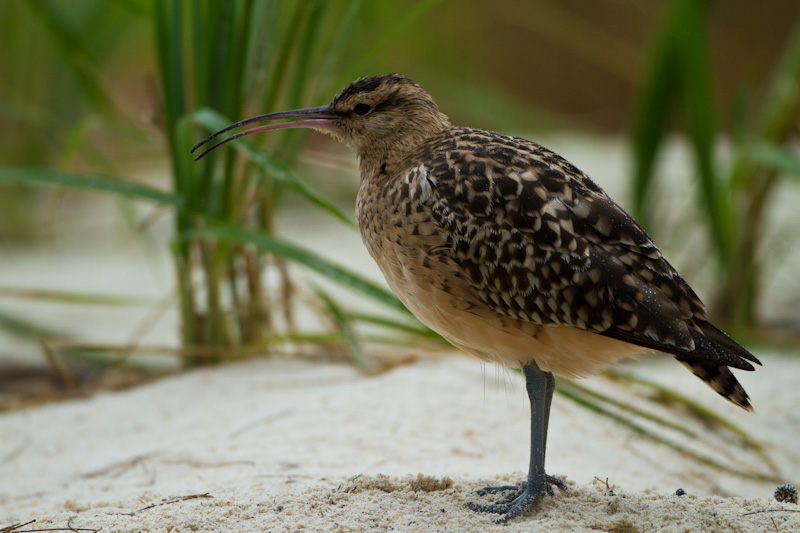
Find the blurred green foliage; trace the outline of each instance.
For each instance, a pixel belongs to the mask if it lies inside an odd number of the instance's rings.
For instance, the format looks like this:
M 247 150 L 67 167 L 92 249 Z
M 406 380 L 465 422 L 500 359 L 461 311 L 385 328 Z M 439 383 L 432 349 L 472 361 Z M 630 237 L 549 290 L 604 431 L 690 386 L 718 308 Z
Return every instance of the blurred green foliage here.
M 653 189 L 656 156 L 676 114 L 683 118 L 696 155 L 700 203 L 722 275 L 720 306 L 733 319 L 751 322 L 758 289 L 760 255 L 754 252 L 771 192 L 781 176 L 797 175 L 800 164 L 785 142 L 794 117 L 795 44 L 789 44 L 785 61 L 779 65 L 757 112 L 738 123 L 736 167 L 729 172 L 716 154 L 716 143 L 721 133 L 705 17 L 712 3 L 688 0 L 654 4 L 594 3 L 577 7 L 546 0 L 517 5 L 421 0 L 413 3 L 250 0 L 115 0 L 3 0 L 0 4 L 0 117 L 5 127 L 0 128 L 0 241 L 23 241 L 41 225 L 40 215 L 52 200 L 51 189 L 28 187 L 32 182 L 112 193 L 125 211 L 125 198 L 152 203 L 175 214 L 173 252 L 180 295 L 183 345 L 229 350 L 274 337 L 274 327 L 292 329 L 291 290 L 284 259 L 330 274 L 339 268 L 274 234 L 274 213 L 289 190 L 347 226 L 352 222 L 292 171 L 303 141 L 303 131 L 290 130 L 257 139 L 266 150 L 245 139 L 197 164 L 190 159 L 189 148 L 207 133 L 236 120 L 263 112 L 322 104 L 350 80 L 365 75 L 401 70 L 420 80 L 456 122 L 519 132 L 544 123 L 575 126 L 588 108 L 610 108 L 618 115 L 625 98 L 618 98 L 613 84 L 601 89 L 595 75 L 608 71 L 633 89 L 639 49 L 610 30 L 618 23 L 649 42 L 648 29 L 661 25 L 647 62 L 633 136 L 637 162 L 633 190 L 636 217 L 650 227 L 647 192 Z M 370 317 L 342 311 L 320 296 L 320 306 L 352 346 L 351 326 L 341 320 L 370 321 L 424 334 L 419 325 L 396 318 Z M 130 164 L 166 156 L 172 169 L 168 190 L 132 182 Z M 566 103 L 570 94 L 577 111 L 550 116 L 535 109 Z M 267 292 L 261 274 L 269 267 L 278 272 L 283 288 Z M 551 96 L 533 104 L 520 95 L 551 86 Z M 347 276 L 333 279 L 362 292 L 364 285 Z M 558 70 L 568 60 L 581 67 Z
M 288 188 L 350 228 L 355 224 L 296 176 L 290 167 L 302 145 L 304 131 L 289 131 L 266 138 L 268 149 L 257 149 L 246 139 L 234 144 L 237 149 L 217 152 L 197 163 L 189 149 L 206 133 L 264 109 L 291 109 L 325 101 L 371 59 L 374 53 L 438 2 L 430 0 L 417 3 L 399 18 L 385 21 L 382 39 L 370 48 L 353 41 L 355 22 L 368 11 L 361 0 L 292 2 L 273 0 L 194 1 L 172 0 L 119 0 L 109 10 L 105 2 L 80 2 L 74 5 L 45 0 L 5 4 L 5 20 L 23 18 L 22 31 L 32 28 L 53 46 L 37 48 L 48 51 L 41 78 L 31 79 L 21 55 L 10 54 L 11 72 L 20 74 L 4 97 L 14 119 L 34 128 L 23 136 L 27 147 L 38 134 L 52 135 L 61 144 L 58 150 L 45 143 L 10 160 L 0 170 L 0 183 L 57 185 L 109 193 L 171 208 L 175 215 L 173 250 L 181 323 L 181 340 L 187 354 L 204 353 L 202 359 L 187 355 L 185 362 L 205 362 L 266 346 L 282 331 L 295 339 L 293 290 L 284 261 L 294 261 L 402 312 L 403 320 L 383 318 L 380 325 L 407 333 L 427 335 L 390 293 L 298 246 L 274 236 L 274 211 Z M 128 136 L 142 151 L 167 149 L 173 181 L 169 191 L 131 182 L 103 138 L 89 138 L 95 126 L 100 133 Z M 161 106 L 158 116 L 144 121 L 117 85 L 130 74 L 121 62 L 129 35 L 133 43 L 143 43 L 155 59 Z M 356 361 L 363 360 L 349 321 L 361 319 L 345 312 L 319 290 L 321 312 L 327 312 Z M 279 275 L 279 286 L 266 289 L 264 273 L 270 268 Z M 5 34 L 8 45 L 27 43 L 28 33 Z M 33 96 L 24 91 L 27 83 L 50 93 Z M 42 104 L 26 115 L 23 101 Z M 64 84 L 47 82 L 46 75 L 65 78 Z
M 800 24 L 796 27 L 764 88 L 751 94 L 746 106 L 749 112 L 734 123 L 732 164 L 725 163 L 718 153 L 719 141 L 726 133 L 716 116 L 719 106 L 714 97 L 711 61 L 707 43 L 706 18 L 710 3 L 700 0 L 675 0 L 651 51 L 642 86 L 632 139 L 634 150 L 634 174 L 632 182 L 635 218 L 649 228 L 656 223 L 649 214 L 648 194 L 653 190 L 656 173 L 656 156 L 672 126 L 671 118 L 676 115 L 683 119 L 680 123 L 690 141 L 694 157 L 694 172 L 698 181 L 697 198 L 718 266 L 717 297 L 713 307 L 721 320 L 731 325 L 752 326 L 756 318 L 756 309 L 761 287 L 761 266 L 766 254 L 760 253 L 764 235 L 764 225 L 772 195 L 782 177 L 797 175 L 800 162 L 791 143 L 800 117 Z
M 9 0 L 0 3 L 0 68 L 2 72 L 2 95 L 0 99 L 0 119 L 4 125 L 1 152 L 3 165 L 30 165 L 68 169 L 78 154 L 105 169 L 109 167 L 109 158 L 103 157 L 94 143 L 86 142 L 86 137 L 101 129 L 136 136 L 136 130 L 125 126 L 129 121 L 118 120 L 120 112 L 106 83 L 113 74 L 127 39 L 137 36 L 136 25 L 144 2 L 94 3 L 76 2 L 66 10 L 61 2 Z M 45 201 L 40 192 L 26 187 L 4 186 L 0 201 L 0 241 L 23 242 L 37 234 L 39 204 Z

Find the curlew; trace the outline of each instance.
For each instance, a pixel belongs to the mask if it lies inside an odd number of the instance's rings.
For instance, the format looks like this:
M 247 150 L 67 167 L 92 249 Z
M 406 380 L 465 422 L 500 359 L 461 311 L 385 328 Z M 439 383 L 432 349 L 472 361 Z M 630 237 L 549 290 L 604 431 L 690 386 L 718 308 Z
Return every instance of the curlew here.
M 545 473 L 545 456 L 550 406 L 555 385 L 553 373 L 569 377 L 590 375 L 617 361 L 651 351 L 669 353 L 722 396 L 746 410 L 752 410 L 748 396 L 729 369 L 753 370 L 758 359 L 709 322 L 704 305 L 639 225 L 581 170 L 550 150 L 528 140 L 477 129 L 453 126 L 426 91 L 406 76 L 394 74 L 356 80 L 325 106 L 266 114 L 238 122 L 206 138 L 193 151 L 232 128 L 275 119 L 303 120 L 254 127 L 224 139 L 197 157 L 244 134 L 284 128 L 312 128 L 332 135 L 358 153 L 361 177 L 355 210 L 363 242 L 398 298 L 421 321 L 457 347 L 482 359 L 522 369 L 531 406 L 530 464 L 526 481 L 514 486 L 486 487 L 479 494 L 503 494 L 495 504 L 468 504 L 475 511 L 501 514 L 500 522 L 510 520 L 557 487 L 567 489 L 562 481 Z

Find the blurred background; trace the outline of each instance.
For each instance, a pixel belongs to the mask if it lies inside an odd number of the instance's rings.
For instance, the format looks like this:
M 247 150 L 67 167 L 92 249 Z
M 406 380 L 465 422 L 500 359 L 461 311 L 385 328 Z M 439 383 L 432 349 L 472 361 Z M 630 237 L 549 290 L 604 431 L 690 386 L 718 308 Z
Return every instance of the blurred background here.
M 361 246 L 352 215 L 358 176 L 355 156 L 322 135 L 293 130 L 248 138 L 195 164 L 188 152 L 198 140 L 231 122 L 260 113 L 325 104 L 353 78 L 400 71 L 423 85 L 455 124 L 491 129 L 532 139 L 560 153 L 584 170 L 644 225 L 669 259 L 700 294 L 722 326 L 746 344 L 800 353 L 800 183 L 797 136 L 800 65 L 800 4 L 794 1 L 604 0 L 469 1 L 431 0 L 400 2 L 328 1 L 4 0 L 0 5 L 0 346 L 0 409 L 95 387 L 119 387 L 153 374 L 259 354 L 282 353 L 347 360 L 370 371 L 396 363 L 416 349 L 444 349 L 442 342 L 401 309 Z

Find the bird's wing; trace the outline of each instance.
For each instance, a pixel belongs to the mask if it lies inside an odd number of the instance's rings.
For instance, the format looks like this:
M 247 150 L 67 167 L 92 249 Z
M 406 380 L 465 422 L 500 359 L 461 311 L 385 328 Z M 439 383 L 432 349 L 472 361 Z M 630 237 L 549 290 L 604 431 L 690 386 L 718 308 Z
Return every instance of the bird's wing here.
M 427 180 L 429 209 L 448 237 L 447 252 L 474 284 L 477 297 L 498 314 L 541 324 L 568 325 L 635 344 L 680 355 L 687 359 L 702 359 L 740 368 L 753 369 L 744 359 L 758 360 L 707 322 L 705 307 L 694 292 L 662 255 L 645 231 L 586 175 L 558 155 L 530 141 L 474 130 L 462 130 L 455 139 L 444 139 L 439 146 L 430 147 L 430 156 L 418 172 Z M 699 342 L 701 338 L 715 342 Z

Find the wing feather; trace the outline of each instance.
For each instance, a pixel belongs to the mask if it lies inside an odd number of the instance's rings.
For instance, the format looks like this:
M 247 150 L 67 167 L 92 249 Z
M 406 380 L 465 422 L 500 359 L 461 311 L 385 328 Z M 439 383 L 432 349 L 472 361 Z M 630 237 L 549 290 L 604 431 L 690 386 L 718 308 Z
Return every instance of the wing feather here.
M 479 299 L 500 315 L 541 324 L 568 325 L 635 344 L 679 355 L 683 361 L 695 359 L 750 370 L 757 359 L 708 322 L 705 307 L 694 292 L 662 255 L 645 231 L 588 176 L 554 153 L 530 141 L 477 130 L 457 129 L 448 137 L 426 147 L 425 178 L 436 184 L 426 194 L 432 215 L 448 239 L 446 251 L 469 277 Z M 476 148 L 469 150 L 458 149 L 465 144 Z

